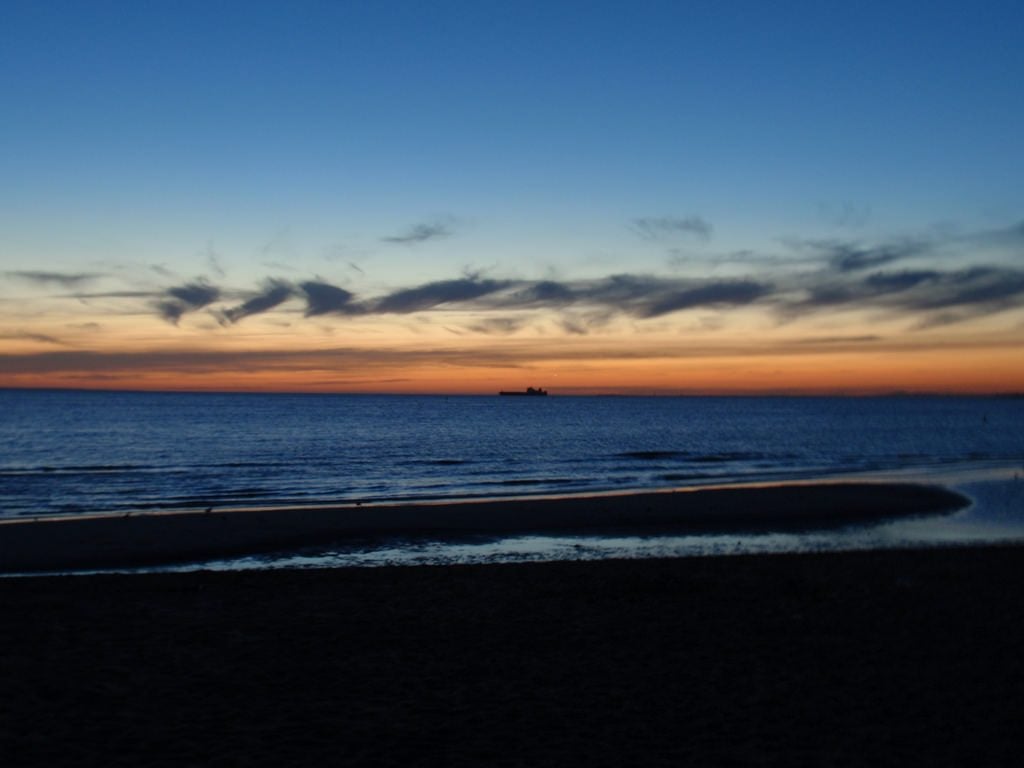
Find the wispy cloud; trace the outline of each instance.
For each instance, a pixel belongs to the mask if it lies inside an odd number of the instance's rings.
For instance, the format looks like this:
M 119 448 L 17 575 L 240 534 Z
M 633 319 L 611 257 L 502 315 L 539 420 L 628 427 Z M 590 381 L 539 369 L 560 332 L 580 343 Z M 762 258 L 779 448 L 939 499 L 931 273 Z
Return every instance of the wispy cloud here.
M 0 340 L 27 341 L 57 345 L 64 345 L 63 341 L 53 336 L 39 333 L 22 331 L 16 331 L 8 333 L 0 333 Z
M 969 233 L 957 239 L 967 244 L 972 245 L 1004 247 L 1012 247 L 1019 255 L 1024 244 L 1024 220 L 1010 226 L 978 232 Z
M 4 271 L 6 277 L 12 278 L 43 285 L 57 285 L 68 289 L 75 288 L 105 276 L 104 274 L 83 272 L 73 273 L 28 270 Z
M 175 277 L 175 273 L 162 264 L 154 264 L 149 266 L 149 270 L 160 276 L 166 278 L 171 278 Z
M 221 263 L 221 259 L 212 242 L 207 244 L 205 255 L 207 266 L 212 273 L 217 276 L 223 278 L 226 273 Z
M 672 240 L 682 236 L 692 237 L 705 242 L 711 238 L 713 231 L 712 225 L 700 216 L 677 217 L 673 216 L 661 216 L 659 217 L 643 217 L 633 219 L 630 226 L 631 230 L 645 240 L 658 241 Z
M 870 344 L 879 342 L 883 340 L 882 336 L 871 334 L 863 335 L 829 336 L 806 337 L 793 340 L 789 343 L 796 345 L 819 346 L 861 344 Z
M 791 240 L 785 243 L 794 250 L 808 252 L 831 269 L 840 273 L 856 272 L 880 267 L 927 253 L 933 246 L 923 241 L 902 241 L 872 245 L 864 245 L 856 242 L 833 240 Z
M 419 244 L 431 240 L 448 237 L 452 234 L 451 226 L 443 222 L 419 223 L 400 234 L 382 237 L 383 242 L 408 245 Z

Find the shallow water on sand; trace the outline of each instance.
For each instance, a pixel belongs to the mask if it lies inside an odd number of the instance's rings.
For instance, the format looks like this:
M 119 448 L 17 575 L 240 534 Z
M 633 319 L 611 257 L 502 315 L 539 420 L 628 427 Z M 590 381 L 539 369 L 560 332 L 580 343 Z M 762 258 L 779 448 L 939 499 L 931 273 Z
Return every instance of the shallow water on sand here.
M 549 561 L 811 552 L 1024 542 L 1024 471 L 1005 469 L 966 470 L 962 468 L 948 474 L 911 476 L 906 473 L 860 476 L 856 479 L 913 481 L 946 484 L 971 499 L 972 504 L 959 512 L 813 532 L 704 533 L 689 535 L 549 535 L 483 536 L 452 539 L 422 537 L 354 541 L 346 545 L 229 559 L 203 564 L 150 570 L 317 568 L 471 564 Z

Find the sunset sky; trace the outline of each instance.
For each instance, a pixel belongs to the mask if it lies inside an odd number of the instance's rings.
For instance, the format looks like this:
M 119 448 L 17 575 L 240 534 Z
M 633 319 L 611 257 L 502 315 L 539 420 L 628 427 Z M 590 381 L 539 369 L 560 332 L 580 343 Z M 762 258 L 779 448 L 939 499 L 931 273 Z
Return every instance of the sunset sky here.
M 94 2 L 4 2 L 0 20 L 0 386 L 158 389 L 488 393 L 542 385 L 554 393 L 1024 392 L 1024 4 L 1017 2 L 294 2 Z

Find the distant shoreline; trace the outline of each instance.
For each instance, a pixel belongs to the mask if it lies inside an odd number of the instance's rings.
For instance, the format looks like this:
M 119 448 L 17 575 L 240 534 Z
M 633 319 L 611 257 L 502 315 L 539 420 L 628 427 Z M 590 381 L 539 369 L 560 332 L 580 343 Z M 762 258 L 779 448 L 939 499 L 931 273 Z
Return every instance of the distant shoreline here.
M 140 566 L 198 561 L 326 544 L 354 537 L 447 536 L 541 532 L 643 532 L 647 534 L 690 532 L 742 532 L 820 530 L 910 516 L 947 513 L 969 505 L 966 497 L 942 487 L 908 483 L 796 482 L 770 485 L 749 485 L 569 496 L 548 496 L 411 503 L 346 504 L 299 507 L 257 507 L 7 519 L 0 521 L 0 573 Z

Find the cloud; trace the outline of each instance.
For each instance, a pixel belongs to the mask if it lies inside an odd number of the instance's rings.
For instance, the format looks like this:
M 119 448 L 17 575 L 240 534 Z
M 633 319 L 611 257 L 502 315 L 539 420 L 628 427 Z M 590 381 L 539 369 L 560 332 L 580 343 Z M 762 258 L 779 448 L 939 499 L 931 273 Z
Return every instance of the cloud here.
M 514 333 L 523 327 L 526 322 L 524 318 L 509 318 L 487 318 L 469 326 L 468 329 L 474 332 L 487 335 L 506 335 Z
M 826 345 L 867 344 L 883 341 L 883 337 L 876 335 L 868 334 L 866 335 L 832 336 L 806 337 L 792 340 L 790 343 L 794 345 L 807 345 L 811 346 Z
M 665 216 L 661 217 L 645 217 L 633 219 L 630 227 L 632 231 L 645 240 L 658 241 L 672 240 L 681 236 L 694 237 L 699 240 L 705 242 L 710 239 L 713 231 L 711 224 L 701 217 L 697 216 L 680 217 Z
M 771 286 L 751 280 L 708 280 L 669 278 L 648 275 L 618 274 L 587 284 L 580 284 L 570 287 L 563 286 L 576 303 L 627 314 L 640 318 L 652 318 L 691 308 L 750 304 L 771 293 Z M 564 297 L 559 297 L 556 307 L 564 304 Z
M 156 303 L 157 311 L 162 318 L 173 324 L 177 324 L 182 316 L 187 312 L 196 310 L 215 302 L 220 296 L 220 290 L 216 287 L 202 281 L 195 281 L 184 285 L 170 288 L 165 291 L 165 298 Z
M 559 319 L 558 324 L 565 332 L 571 335 L 587 335 L 592 325 L 584 319 L 573 316 L 564 316 Z
M 221 325 L 232 325 L 251 315 L 268 312 L 296 295 L 306 300 L 305 317 L 332 315 L 346 316 L 401 315 L 451 309 L 500 314 L 466 327 L 485 334 L 514 330 L 507 313 L 552 310 L 562 315 L 558 322 L 567 333 L 583 334 L 619 315 L 648 320 L 695 309 L 721 310 L 755 305 L 789 318 L 836 309 L 877 309 L 918 318 L 920 323 L 951 323 L 1024 305 L 1024 271 L 1012 267 L 978 266 L 954 271 L 922 270 L 833 272 L 828 270 L 780 277 L 774 281 L 750 278 L 692 278 L 624 273 L 591 280 L 541 281 L 487 279 L 474 275 L 456 279 L 430 282 L 374 297 L 363 297 L 318 278 L 295 284 L 279 279 L 268 279 L 258 293 L 241 304 L 217 312 Z M 217 287 L 198 281 L 168 289 L 155 305 L 161 318 L 176 324 L 182 315 L 215 302 L 222 295 Z
M 1010 226 L 1002 228 L 972 233 L 958 239 L 971 246 L 1000 247 L 1007 247 L 1017 249 L 1024 245 L 1024 220 Z
M 930 290 L 912 295 L 912 306 L 921 309 L 945 309 L 959 307 L 970 307 L 977 311 L 991 312 L 1020 305 L 1024 295 L 1024 271 L 1008 268 L 979 266 L 942 275 L 931 282 Z
M 11 333 L 0 333 L 0 339 L 6 340 L 25 341 L 33 341 L 43 343 L 58 345 L 64 345 L 65 342 L 55 337 L 45 334 L 22 331 L 16 331 Z
M 278 279 L 272 278 L 266 281 L 262 291 L 238 306 L 226 309 L 219 313 L 219 320 L 224 325 L 234 324 L 249 316 L 266 312 L 276 307 L 286 301 L 294 295 L 295 289 L 289 282 Z
M 363 313 L 362 309 L 353 303 L 354 295 L 349 291 L 319 280 L 302 282 L 299 286 L 307 301 L 307 308 L 305 312 L 306 317 L 328 314 L 344 314 L 349 315 Z
M 222 266 L 219 255 L 215 249 L 212 243 L 208 243 L 205 253 L 207 264 L 211 272 L 212 272 L 217 276 L 222 278 L 225 277 L 225 271 Z
M 829 240 L 790 240 L 786 243 L 792 248 L 798 250 L 809 250 L 819 259 L 823 261 L 834 271 L 842 273 L 856 272 L 880 267 L 901 260 L 922 254 L 929 250 L 930 246 L 923 242 L 907 241 L 888 243 L 872 246 L 864 246 L 858 243 Z
M 331 315 L 350 317 L 411 314 L 455 310 L 476 313 L 460 330 L 491 334 L 512 332 L 529 322 L 518 313 L 551 311 L 555 315 L 548 319 L 568 334 L 581 335 L 623 316 L 644 321 L 692 310 L 724 311 L 752 306 L 783 319 L 831 311 L 878 310 L 919 324 L 951 323 L 1024 306 L 1024 270 L 1012 265 L 980 264 L 961 266 L 970 260 L 950 251 L 959 246 L 977 261 L 985 255 L 983 250 L 970 248 L 968 236 L 949 237 L 941 241 L 897 240 L 866 245 L 852 241 L 790 241 L 791 257 L 780 258 L 748 251 L 736 252 L 725 258 L 747 269 L 722 277 L 622 273 L 587 279 L 550 279 L 535 280 L 486 278 L 477 273 L 398 288 L 383 294 L 360 295 L 318 277 L 295 283 L 278 278 L 266 279 L 261 289 L 240 304 L 216 312 L 222 325 L 232 325 L 251 315 L 268 312 L 294 296 L 305 300 L 305 317 Z M 222 297 L 221 290 L 199 279 L 157 294 L 155 305 L 161 318 L 175 324 L 184 313 L 207 306 Z M 643 219 L 645 228 L 653 232 L 680 227 L 682 219 Z M 1019 226 L 997 231 L 1002 241 L 1018 237 Z M 928 268 L 910 268 L 903 261 L 921 260 L 922 255 L 929 255 Z
M 295 272 L 299 272 L 298 268 L 293 265 L 286 262 L 266 260 L 261 262 L 261 266 L 278 271 Z
M 99 273 L 63 273 L 44 271 L 23 270 L 25 271 L 6 271 L 4 276 L 44 285 L 58 285 L 65 288 L 73 288 L 105 276 Z
M 908 290 L 924 282 L 937 280 L 941 278 L 941 273 L 931 270 L 921 270 L 917 271 L 904 271 L 896 273 L 875 273 L 865 277 L 864 284 L 879 294 L 892 293 Z
M 319 287 L 337 290 L 337 304 L 328 310 L 348 314 L 407 314 L 426 311 L 443 306 L 462 306 L 482 311 L 560 309 L 576 306 L 589 310 L 605 322 L 610 314 L 625 314 L 640 318 L 653 318 L 677 311 L 701 307 L 739 306 L 753 303 L 771 294 L 772 285 L 752 280 L 688 280 L 647 275 L 620 274 L 593 281 L 558 282 L 549 280 L 535 282 L 482 279 L 475 277 L 428 283 L 417 287 L 399 290 L 373 301 L 356 302 L 352 293 L 318 283 Z M 570 324 L 578 329 L 581 320 Z M 320 314 L 319 310 L 306 314 Z
M 471 276 L 460 279 L 433 282 L 409 289 L 399 290 L 384 297 L 376 302 L 372 310 L 377 313 L 405 314 L 427 310 L 444 304 L 463 303 L 503 290 L 512 284 L 508 281 L 498 281 Z
M 813 282 L 804 287 L 804 296 L 799 300 L 782 302 L 783 311 L 789 314 L 798 314 L 846 305 L 852 307 L 875 308 L 921 317 L 921 325 L 949 324 L 1024 305 L 1024 270 L 1005 267 L 978 266 L 954 271 L 923 270 L 894 272 L 878 272 L 848 280 Z
M 750 280 L 716 282 L 675 291 L 671 291 L 653 301 L 640 313 L 640 317 L 657 317 L 677 311 L 699 307 L 740 306 L 750 304 L 768 294 L 771 289 L 770 285 L 758 283 Z
M 440 222 L 422 223 L 411 227 L 404 233 L 397 235 L 382 237 L 383 242 L 408 245 L 418 244 L 431 240 L 450 236 L 452 232 L 449 226 Z
M 160 295 L 151 290 L 122 290 L 118 291 L 88 292 L 90 293 L 78 292 L 73 293 L 66 296 L 70 298 L 85 301 L 92 299 L 152 299 Z
M 506 302 L 507 306 L 519 308 L 544 307 L 558 307 L 570 305 L 579 298 L 570 286 L 551 280 L 544 280 L 538 282 L 526 284 L 507 297 Z
M 302 295 L 307 303 L 305 315 L 309 317 L 330 314 L 353 316 L 420 313 L 441 308 L 461 308 L 484 312 L 563 309 L 578 305 L 592 322 L 604 323 L 615 314 L 625 314 L 640 318 L 651 318 L 690 308 L 734 306 L 754 303 L 772 292 L 769 284 L 751 280 L 687 280 L 646 275 L 620 274 L 597 280 L 568 282 L 485 279 L 475 275 L 456 279 L 430 282 L 417 286 L 397 290 L 380 297 L 364 299 L 351 292 L 320 279 L 305 281 L 296 286 L 281 280 L 269 280 L 262 292 L 239 306 L 222 312 L 222 323 L 235 323 L 247 316 L 272 309 L 292 296 Z M 484 322 L 474 326 L 488 332 L 510 327 L 506 318 L 497 323 Z M 583 320 L 576 319 L 567 326 L 581 333 Z

